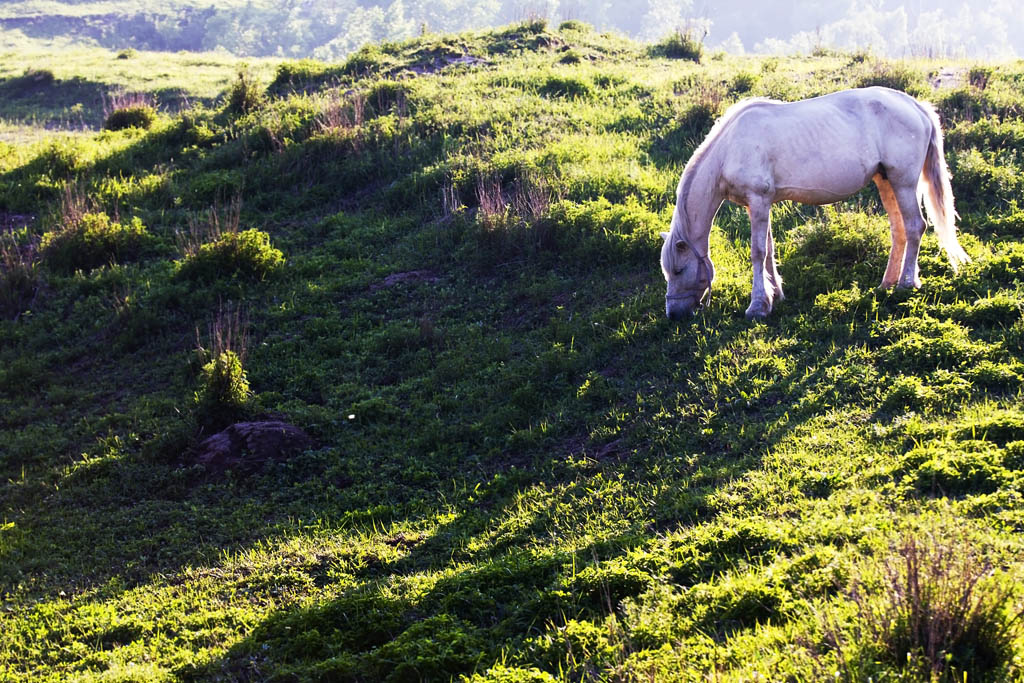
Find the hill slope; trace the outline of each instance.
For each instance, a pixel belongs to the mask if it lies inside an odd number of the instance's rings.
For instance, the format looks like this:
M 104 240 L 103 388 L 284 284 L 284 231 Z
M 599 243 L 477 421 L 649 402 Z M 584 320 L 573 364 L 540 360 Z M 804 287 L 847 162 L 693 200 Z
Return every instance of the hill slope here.
M 1020 67 L 974 67 L 961 87 L 933 92 L 927 79 L 943 65 L 879 64 L 863 56 L 674 60 L 571 23 L 556 30 L 535 21 L 490 33 L 437 36 L 366 48 L 342 64 L 282 63 L 269 87 L 238 78 L 219 109 L 198 107 L 140 128 L 5 147 L 0 185 L 4 257 L 0 301 L 0 662 L 12 680 L 441 680 L 462 676 L 499 680 L 724 679 L 814 679 L 944 675 L 996 680 L 1012 676 L 1022 640 L 1004 616 L 1018 604 L 1024 416 L 1019 406 L 1024 364 L 1024 216 L 1015 201 L 1023 183 Z M 657 235 L 669 222 L 675 184 L 690 153 L 728 102 L 748 94 L 794 99 L 870 82 L 889 84 L 932 99 L 942 112 L 969 267 L 954 277 L 928 234 L 919 292 L 874 291 L 887 255 L 887 224 L 873 193 L 827 209 L 782 205 L 773 214 L 788 298 L 765 324 L 747 323 L 749 231 L 743 210 L 724 206 L 711 239 L 718 278 L 712 304 L 690 324 L 665 321 Z M 235 422 L 271 420 L 295 424 L 312 439 L 283 457 L 200 460 L 202 439 Z M 915 614 L 949 611 L 967 588 L 975 619 L 954 615 L 966 634 L 942 641 L 913 626 Z M 925 587 L 900 601 L 906 584 Z

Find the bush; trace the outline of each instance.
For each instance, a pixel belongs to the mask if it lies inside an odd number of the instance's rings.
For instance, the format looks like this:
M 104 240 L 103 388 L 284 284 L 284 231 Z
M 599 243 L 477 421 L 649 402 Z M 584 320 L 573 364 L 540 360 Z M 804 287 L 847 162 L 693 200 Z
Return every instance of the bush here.
M 699 62 L 702 56 L 703 50 L 702 39 L 697 39 L 694 32 L 689 30 L 685 31 L 678 30 L 650 48 L 651 56 L 663 57 L 675 59 L 684 59 Z
M 187 255 L 180 265 L 178 273 L 181 278 L 208 281 L 212 281 L 224 276 L 238 276 L 263 279 L 278 268 L 284 263 L 283 252 L 271 246 L 268 233 L 254 229 L 249 229 L 239 232 L 229 232 L 222 235 L 212 242 L 203 244 L 193 253 Z
M 204 428 L 213 431 L 221 429 L 243 418 L 246 414 L 251 393 L 246 373 L 243 367 L 241 358 L 235 351 L 228 349 L 220 352 L 211 360 L 202 367 L 200 387 L 195 396 L 198 421 Z
M 1020 196 L 1022 187 L 1019 171 L 1015 166 L 1012 159 L 1003 159 L 1001 155 L 985 154 L 974 148 L 954 153 L 950 161 L 950 170 L 952 174 L 952 188 L 958 207 L 973 209 L 982 209 L 992 205 L 1006 204 Z
M 155 241 L 137 216 L 125 224 L 113 222 L 105 213 L 86 213 L 58 229 L 44 234 L 41 241 L 41 252 L 46 265 L 57 272 L 69 274 L 77 270 L 87 271 L 108 264 L 134 260 L 142 256 L 153 247 Z
M 113 110 L 107 117 L 103 126 L 106 130 L 116 131 L 131 128 L 147 129 L 151 127 L 157 116 L 155 109 L 147 105 L 141 105 Z
M 363 47 L 349 57 L 341 68 L 341 73 L 357 77 L 363 77 L 383 72 L 397 65 L 397 61 L 392 57 L 384 53 L 377 45 L 370 44 Z
M 732 81 L 730 88 L 731 92 L 738 94 L 745 94 L 751 91 L 756 85 L 758 81 L 758 76 L 752 73 L 744 71 L 735 75 Z
M 237 73 L 236 78 L 228 92 L 226 110 L 235 114 L 247 114 L 261 107 L 267 99 L 265 93 L 256 80 L 255 76 L 250 69 L 243 67 Z

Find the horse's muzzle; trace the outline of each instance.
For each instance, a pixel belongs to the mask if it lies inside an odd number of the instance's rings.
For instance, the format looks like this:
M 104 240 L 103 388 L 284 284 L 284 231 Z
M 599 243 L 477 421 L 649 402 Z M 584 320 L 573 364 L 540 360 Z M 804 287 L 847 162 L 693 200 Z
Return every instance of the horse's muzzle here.
M 710 288 L 708 288 L 699 296 L 691 294 L 679 295 L 666 295 L 666 313 L 669 318 L 674 321 L 681 321 L 693 316 L 706 305 L 710 297 Z

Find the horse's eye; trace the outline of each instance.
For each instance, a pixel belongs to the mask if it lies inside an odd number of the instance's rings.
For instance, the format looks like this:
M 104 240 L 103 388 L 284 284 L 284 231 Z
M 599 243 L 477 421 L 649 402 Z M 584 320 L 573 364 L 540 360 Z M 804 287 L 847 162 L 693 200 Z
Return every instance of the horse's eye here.
M 681 240 L 676 242 L 676 248 L 678 252 L 685 252 L 688 248 L 689 245 L 685 242 Z
M 684 269 L 676 269 L 674 272 L 675 277 L 676 276 L 680 276 L 682 274 L 683 270 Z

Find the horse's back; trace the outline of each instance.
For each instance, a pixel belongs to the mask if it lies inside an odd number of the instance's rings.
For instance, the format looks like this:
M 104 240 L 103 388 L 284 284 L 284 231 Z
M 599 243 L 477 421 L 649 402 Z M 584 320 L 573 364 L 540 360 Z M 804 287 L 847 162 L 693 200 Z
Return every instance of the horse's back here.
M 887 88 L 874 87 L 839 92 L 793 103 L 755 100 L 733 113 L 734 120 L 726 132 L 726 156 L 722 171 L 730 190 L 730 199 L 741 201 L 752 194 L 769 195 L 772 201 L 787 199 L 816 204 L 830 203 L 851 196 L 867 184 L 877 172 L 911 173 L 915 181 L 923 165 L 931 128 L 919 105 L 910 96 Z

